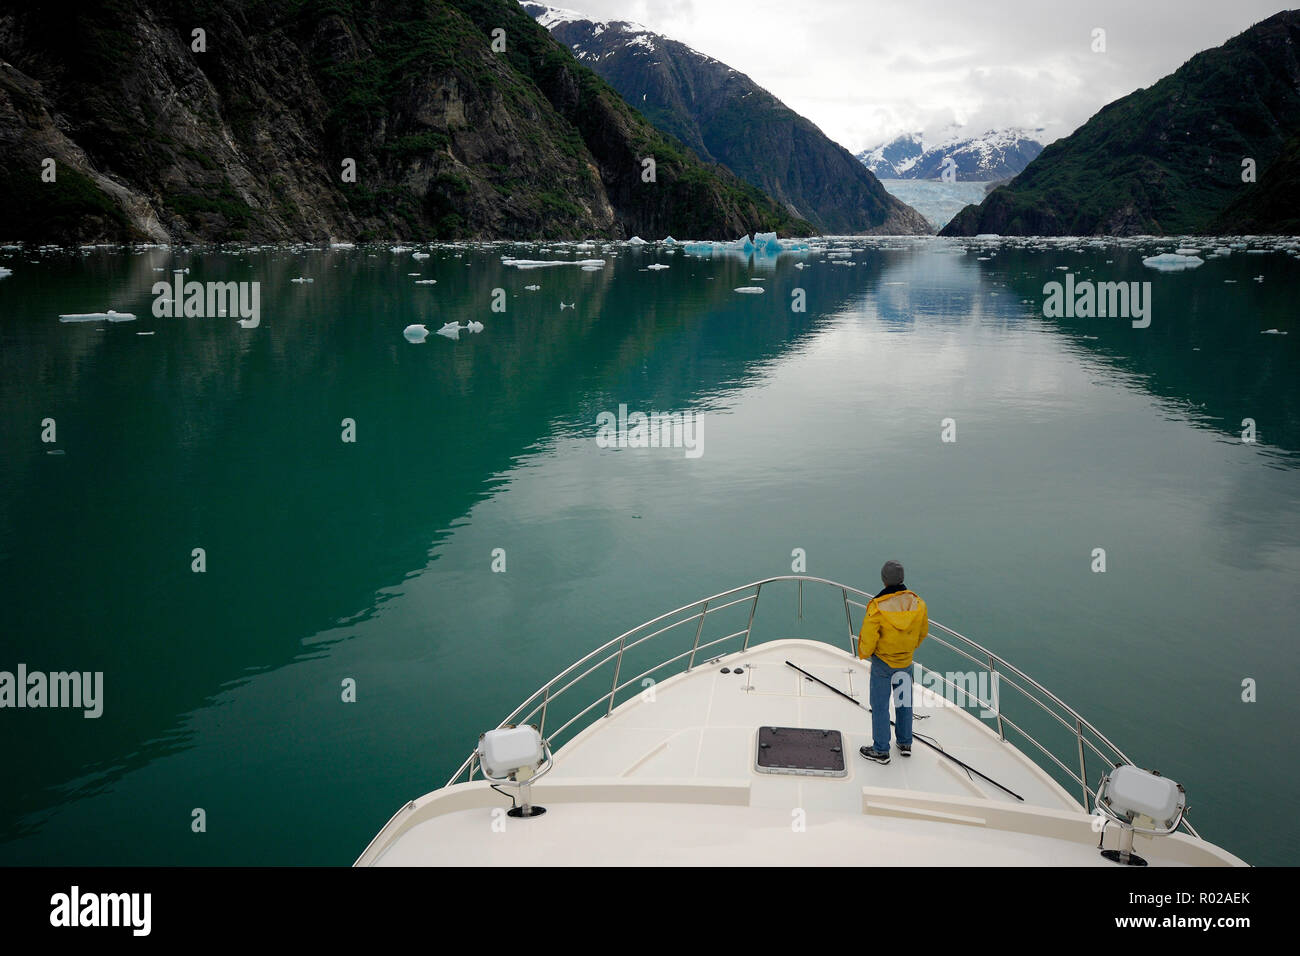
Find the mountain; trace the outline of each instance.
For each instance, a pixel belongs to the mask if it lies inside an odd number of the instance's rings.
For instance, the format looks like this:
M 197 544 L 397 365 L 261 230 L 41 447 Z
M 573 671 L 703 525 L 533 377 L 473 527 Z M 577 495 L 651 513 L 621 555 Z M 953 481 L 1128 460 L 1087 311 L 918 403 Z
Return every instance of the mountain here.
M 626 237 L 635 234 L 730 238 L 755 229 L 807 235 L 813 228 L 722 167 L 711 167 L 657 130 L 509 0 L 203 0 L 180 6 L 160 0 L 99 0 L 70 16 L 59 7 L 39 4 L 0 7 L 0 238 L 51 241 L 126 240 L 231 240 Z M 642 181 L 643 157 L 656 159 L 656 181 Z M 506 53 L 490 49 L 496 28 L 506 30 Z M 55 182 L 41 179 L 44 159 L 54 159 Z M 355 181 L 345 182 L 346 161 L 355 161 Z
M 1042 150 L 1043 146 L 1024 129 L 989 130 L 978 138 L 953 138 L 926 148 L 920 133 L 904 134 L 886 143 L 858 154 L 857 159 L 881 179 L 939 179 L 949 156 L 956 167 L 956 179 L 960 181 L 993 181 L 1011 178 L 1023 170 Z
M 874 148 L 860 152 L 856 158 L 876 176 L 881 179 L 903 179 L 905 174 L 920 158 L 924 151 L 922 136 L 920 132 L 903 134 L 888 142 Z
M 1268 18 L 1214 49 L 1197 54 L 1174 73 L 1103 108 L 1072 135 L 1050 145 L 1011 183 L 992 192 L 980 205 L 967 207 L 944 228 L 943 235 L 1007 234 L 1014 235 L 1181 234 L 1213 232 L 1233 203 L 1253 203 L 1266 210 L 1270 182 L 1293 183 L 1285 174 L 1269 177 L 1274 161 L 1295 163 L 1285 146 L 1300 129 L 1300 11 L 1287 11 Z M 1254 159 L 1260 181 L 1243 183 L 1243 159 Z
M 597 21 L 540 3 L 524 2 L 521 7 L 534 17 L 581 62 L 595 70 L 660 130 L 672 135 L 706 159 L 724 165 L 742 179 L 778 199 L 792 216 L 804 218 L 826 233 L 852 234 L 869 233 L 908 234 L 933 232 L 923 217 L 889 194 L 851 154 L 744 74 L 702 53 L 630 21 Z
M 1279 157 L 1271 163 L 1259 178 L 1257 185 L 1242 190 L 1239 196 L 1220 212 L 1207 231 L 1215 234 L 1260 235 L 1300 235 L 1300 134 L 1288 141 Z

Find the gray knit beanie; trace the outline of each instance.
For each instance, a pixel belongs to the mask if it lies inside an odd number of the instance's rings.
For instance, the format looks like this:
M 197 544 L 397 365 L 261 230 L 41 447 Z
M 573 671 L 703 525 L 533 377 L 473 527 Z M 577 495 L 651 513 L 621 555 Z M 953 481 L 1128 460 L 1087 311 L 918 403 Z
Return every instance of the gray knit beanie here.
M 904 580 L 904 568 L 898 561 L 890 560 L 883 565 L 881 572 L 881 577 L 883 584 L 887 586 L 902 585 Z

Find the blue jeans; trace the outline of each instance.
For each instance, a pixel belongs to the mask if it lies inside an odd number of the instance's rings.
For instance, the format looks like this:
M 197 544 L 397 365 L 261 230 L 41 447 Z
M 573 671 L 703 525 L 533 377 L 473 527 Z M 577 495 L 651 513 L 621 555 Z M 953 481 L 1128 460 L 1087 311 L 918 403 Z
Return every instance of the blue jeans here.
M 899 745 L 908 746 L 912 744 L 912 722 L 913 716 L 912 699 L 913 681 L 911 665 L 901 668 L 893 668 L 874 655 L 871 659 L 869 698 L 872 715 L 873 749 L 881 753 L 890 753 L 890 709 L 891 697 L 896 713 L 896 735 Z

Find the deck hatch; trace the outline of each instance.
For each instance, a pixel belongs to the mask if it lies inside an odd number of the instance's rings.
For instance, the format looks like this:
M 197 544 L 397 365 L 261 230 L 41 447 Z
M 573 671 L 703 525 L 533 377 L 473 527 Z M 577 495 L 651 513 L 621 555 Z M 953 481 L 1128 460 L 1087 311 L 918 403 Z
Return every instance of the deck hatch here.
M 755 770 L 763 773 L 809 775 L 842 777 L 847 775 L 841 732 L 836 730 L 763 726 L 759 728 L 756 740 Z

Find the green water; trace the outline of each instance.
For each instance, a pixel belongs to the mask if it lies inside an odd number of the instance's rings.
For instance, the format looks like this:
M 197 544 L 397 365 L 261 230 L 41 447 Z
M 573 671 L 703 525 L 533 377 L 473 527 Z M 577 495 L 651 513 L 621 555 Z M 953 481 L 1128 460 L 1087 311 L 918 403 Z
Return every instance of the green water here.
M 1287 811 L 1300 776 L 1290 756 L 1298 719 L 1300 534 L 1299 261 L 1281 253 L 1213 259 L 1194 272 L 1165 275 L 1141 267 L 1139 249 L 979 252 L 939 241 L 858 250 L 852 267 L 787 254 L 771 264 L 622 249 L 603 271 L 507 269 L 500 256 L 574 256 L 527 246 L 439 250 L 423 262 L 384 247 L 343 250 L 0 252 L 0 290 L 0 669 L 103 671 L 104 715 L 90 720 L 73 710 L 1 709 L 0 864 L 349 864 L 400 804 L 443 783 L 487 729 L 557 670 L 624 629 L 703 595 L 790 570 L 793 549 L 805 549 L 808 573 L 874 590 L 883 559 L 899 558 L 936 619 L 993 648 L 1081 711 L 1135 759 L 1185 783 L 1199 831 L 1253 863 L 1300 863 L 1300 826 Z M 1041 289 L 1062 264 L 1082 277 L 1153 282 L 1153 324 L 1139 331 L 1123 320 L 1041 318 Z M 260 281 L 261 326 L 243 330 L 230 318 L 154 319 L 150 286 L 175 265 L 197 281 Z M 596 415 L 630 409 L 701 412 L 703 451 L 598 448 Z M 408 344 L 404 326 L 483 321 L 483 332 Z M 60 324 L 61 312 L 134 311 L 138 322 Z M 765 295 L 734 294 L 752 276 L 764 279 Z M 1257 421 L 1258 443 L 1239 441 L 1245 417 Z M 956 419 L 957 442 L 940 441 L 943 418 Z M 56 420 L 57 444 L 41 443 L 44 418 Z M 192 549 L 206 549 L 206 573 L 191 572 Z M 506 289 L 506 313 L 489 309 L 494 288 Z M 1106 548 L 1107 573 L 1091 572 L 1096 547 Z M 1258 701 L 1242 703 L 1243 679 L 1256 680 Z M 807 312 L 790 310 L 795 287 L 806 290 Z M 341 441 L 343 418 L 356 420 L 356 442 Z M 193 809 L 206 811 L 206 833 L 191 831 Z M 343 679 L 356 680 L 356 702 L 342 701 Z M 491 570 L 496 548 L 505 549 L 506 573 Z

